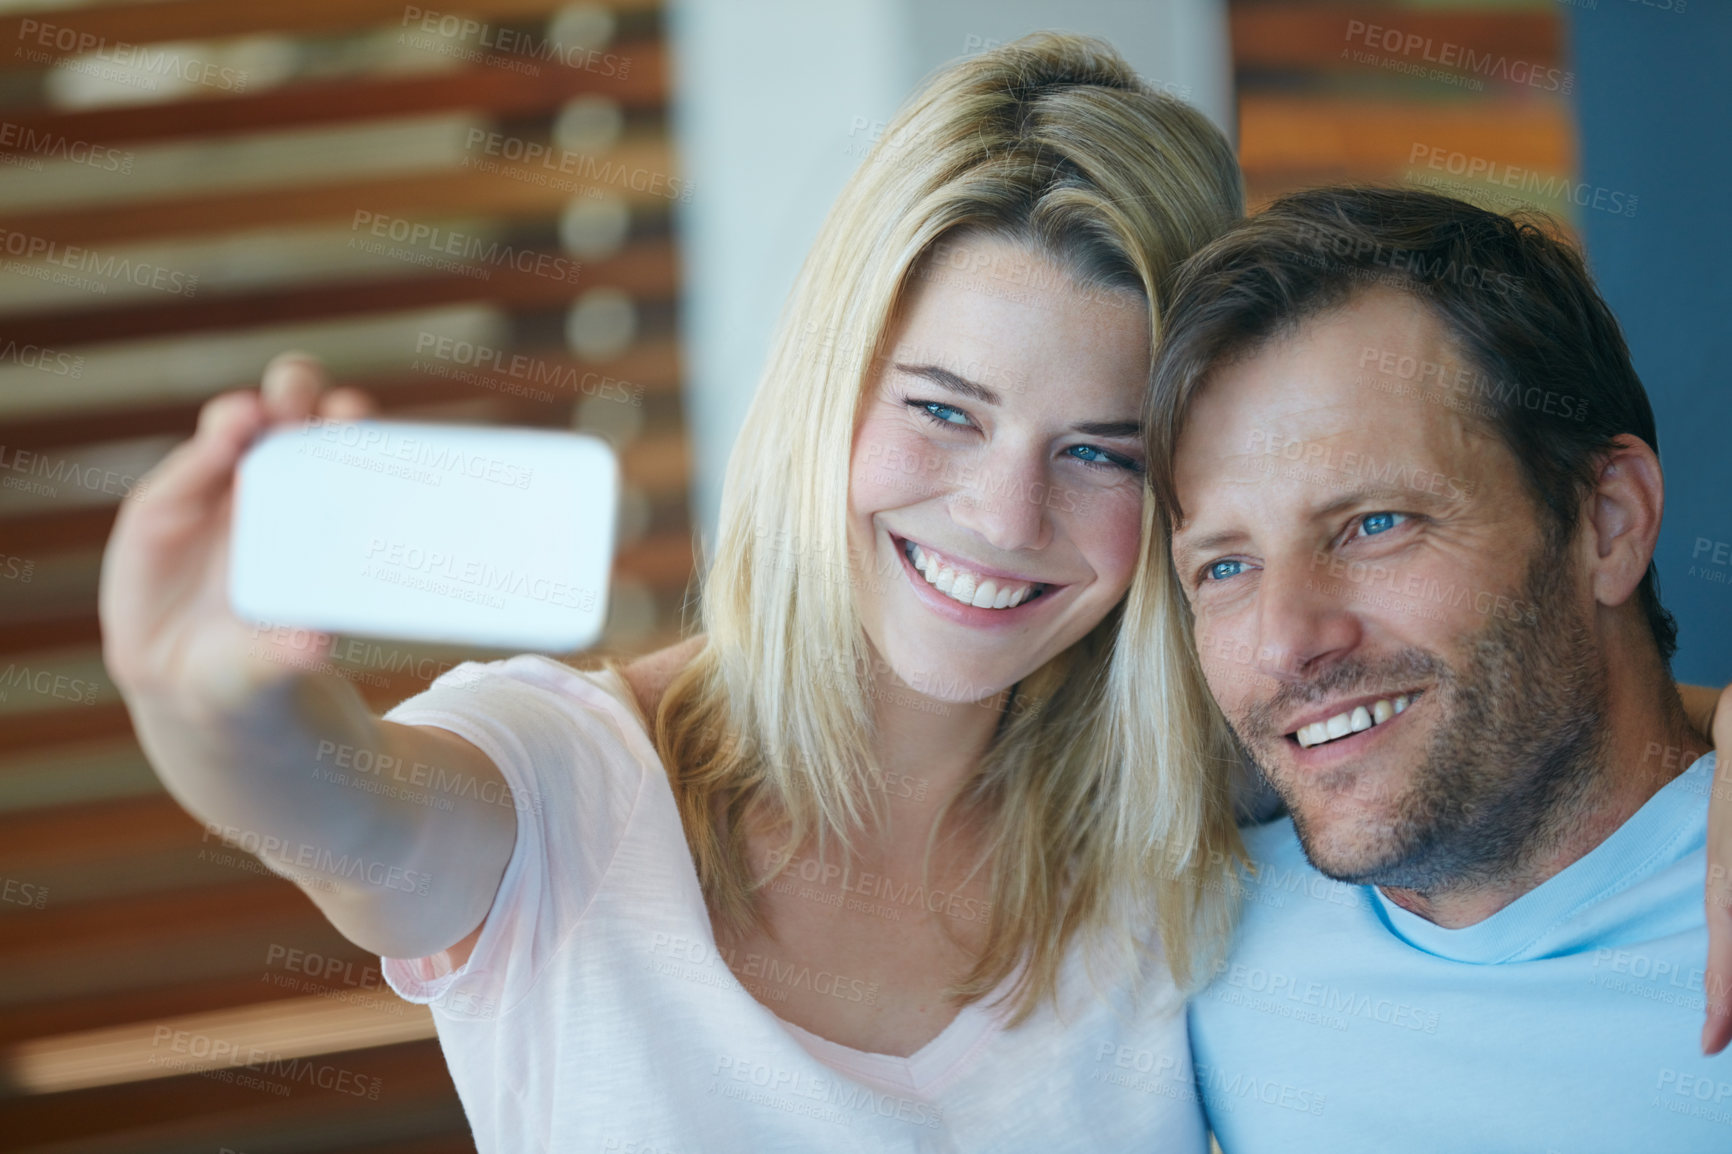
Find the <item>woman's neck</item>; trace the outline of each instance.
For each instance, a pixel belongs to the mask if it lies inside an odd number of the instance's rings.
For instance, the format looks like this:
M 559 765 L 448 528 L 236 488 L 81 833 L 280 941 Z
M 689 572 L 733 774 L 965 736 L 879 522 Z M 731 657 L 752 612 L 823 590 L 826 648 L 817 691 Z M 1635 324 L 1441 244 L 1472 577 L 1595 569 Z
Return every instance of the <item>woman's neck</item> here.
M 866 686 L 873 717 L 872 755 L 884 779 L 876 784 L 886 794 L 892 819 L 889 835 L 895 843 L 926 839 L 937 816 L 973 782 L 1000 723 L 1008 691 L 983 702 L 954 703 L 939 701 L 907 687 L 891 674 L 874 680 Z
M 935 820 L 972 782 L 998 728 L 1009 690 L 983 702 L 944 703 L 914 690 L 887 671 L 864 685 L 873 718 L 873 759 L 883 778 L 876 784 L 889 804 L 890 826 L 870 841 L 857 843 L 863 851 L 870 844 L 874 857 L 899 859 L 910 852 L 923 851 Z M 701 650 L 706 640 L 700 635 L 622 666 L 621 674 L 632 691 L 651 731 L 661 697 L 672 680 Z

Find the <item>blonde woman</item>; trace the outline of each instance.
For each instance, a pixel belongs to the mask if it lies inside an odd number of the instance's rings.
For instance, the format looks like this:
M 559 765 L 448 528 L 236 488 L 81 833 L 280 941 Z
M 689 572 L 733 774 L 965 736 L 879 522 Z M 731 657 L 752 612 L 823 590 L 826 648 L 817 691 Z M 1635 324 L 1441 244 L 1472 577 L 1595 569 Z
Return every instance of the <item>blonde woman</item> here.
M 941 70 L 905 110 L 841 195 L 804 266 L 728 473 L 716 553 L 701 594 L 701 638 L 621 669 L 583 672 L 537 655 L 459 667 L 380 719 L 344 679 L 303 672 L 228 613 L 223 592 L 232 473 L 246 443 L 272 424 L 367 413 L 365 396 L 327 388 L 316 364 L 286 356 L 267 369 L 261 392 L 222 395 L 122 512 L 104 564 L 104 653 L 148 754 L 174 796 L 206 823 L 285 849 L 265 861 L 295 879 L 345 936 L 382 956 L 393 988 L 435 1008 L 440 1037 L 481 1151 L 576 1150 L 1203 1150 L 1205 1139 L 1174 989 L 1203 970 L 1230 923 L 1226 862 L 1237 844 L 1227 790 L 1175 736 L 1199 732 L 1205 703 L 1169 693 L 1185 648 L 1165 638 L 1137 579 L 1150 531 L 1139 424 L 1162 291 L 1175 264 L 1241 213 L 1240 179 L 1227 142 L 1192 108 L 1146 89 L 1102 43 L 1041 34 Z M 333 786 L 325 754 L 343 749 L 429 768 L 454 785 L 448 811 Z M 361 859 L 381 871 L 323 868 Z

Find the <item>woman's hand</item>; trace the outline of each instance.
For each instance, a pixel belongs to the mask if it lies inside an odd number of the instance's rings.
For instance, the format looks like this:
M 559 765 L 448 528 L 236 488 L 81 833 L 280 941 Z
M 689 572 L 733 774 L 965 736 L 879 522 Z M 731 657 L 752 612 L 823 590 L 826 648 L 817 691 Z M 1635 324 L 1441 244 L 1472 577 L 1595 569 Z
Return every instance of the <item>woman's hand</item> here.
M 277 425 L 297 426 L 312 415 L 345 421 L 371 415 L 372 400 L 353 389 L 331 389 L 321 365 L 306 356 L 284 353 L 267 366 L 260 391 L 227 392 L 202 406 L 195 435 L 168 454 L 124 503 L 105 552 L 99 599 L 105 663 L 124 696 L 141 747 L 173 798 L 203 823 L 250 833 L 258 846 L 315 848 L 317 861 L 382 863 L 423 884 L 410 891 L 346 869 L 312 865 L 263 848 L 252 851 L 273 871 L 294 880 L 342 934 L 368 952 L 410 958 L 433 954 L 472 933 L 489 909 L 516 840 L 517 810 L 479 799 L 510 795 L 504 777 L 486 754 L 453 733 L 376 719 L 355 686 L 319 659 L 330 638 L 300 630 L 258 629 L 233 615 L 226 594 L 236 467 L 253 439 Z M 405 792 L 356 791 L 322 781 L 321 750 L 346 748 L 371 752 L 380 764 L 428 766 L 472 787 L 476 798 L 431 808 Z
M 331 419 L 359 419 L 375 409 L 369 396 L 355 389 L 331 389 L 323 366 L 304 354 L 284 353 L 269 362 L 259 391 L 236 390 L 215 397 L 202 406 L 194 436 L 171 451 L 122 503 L 102 563 L 99 604 L 104 662 L 121 692 L 169 696 L 190 704 L 233 705 L 258 686 L 280 679 L 317 654 L 302 633 L 300 649 L 238 619 L 229 608 L 227 593 L 230 522 L 236 466 L 250 443 L 271 426 L 297 424 L 316 413 Z
M 1732 765 L 1732 684 L 1719 694 L 1703 687 L 1680 685 L 1679 690 L 1691 726 L 1714 745 L 1717 755 L 1708 816 L 1705 905 L 1709 942 L 1709 956 L 1704 978 L 1706 1019 L 1700 1043 L 1705 1054 L 1719 1053 L 1732 1039 Z
M 1708 872 L 1705 896 L 1709 944 L 1709 956 L 1704 982 L 1708 1017 L 1701 1037 L 1704 1054 L 1719 1053 L 1732 1039 L 1732 684 L 1719 695 L 1717 705 L 1706 718 L 1692 718 L 1710 737 L 1717 752 L 1708 823 Z

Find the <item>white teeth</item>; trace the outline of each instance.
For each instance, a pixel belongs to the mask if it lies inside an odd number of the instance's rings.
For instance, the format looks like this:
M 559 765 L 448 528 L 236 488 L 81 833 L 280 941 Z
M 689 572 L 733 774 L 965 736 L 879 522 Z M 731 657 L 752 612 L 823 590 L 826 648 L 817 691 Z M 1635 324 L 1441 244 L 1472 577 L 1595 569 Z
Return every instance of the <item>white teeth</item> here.
M 912 546 L 911 558 L 917 570 L 921 572 L 929 584 L 934 583 L 939 579 L 941 567 L 917 546 Z
M 1308 748 L 1371 728 L 1387 721 L 1407 708 L 1411 698 L 1404 695 L 1392 699 L 1379 699 L 1369 707 L 1361 705 L 1322 721 L 1310 723 L 1296 730 L 1292 736 L 1302 748 Z
M 907 555 L 917 571 L 939 591 L 959 602 L 980 608 L 1002 609 L 1014 607 L 1033 596 L 1038 587 L 1034 585 L 1018 585 L 987 578 L 950 566 L 939 556 L 928 552 L 916 544 L 906 542 Z

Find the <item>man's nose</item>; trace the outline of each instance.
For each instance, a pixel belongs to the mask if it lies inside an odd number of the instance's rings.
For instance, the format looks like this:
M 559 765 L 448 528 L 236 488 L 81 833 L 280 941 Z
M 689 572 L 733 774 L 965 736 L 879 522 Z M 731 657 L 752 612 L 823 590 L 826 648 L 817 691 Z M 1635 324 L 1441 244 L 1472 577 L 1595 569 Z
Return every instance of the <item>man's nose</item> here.
M 1320 664 L 1345 655 L 1361 641 L 1362 625 L 1349 600 L 1350 590 L 1334 587 L 1345 583 L 1318 580 L 1308 554 L 1304 559 L 1279 560 L 1268 559 L 1258 588 L 1256 669 L 1262 673 L 1283 680 L 1306 680 Z

